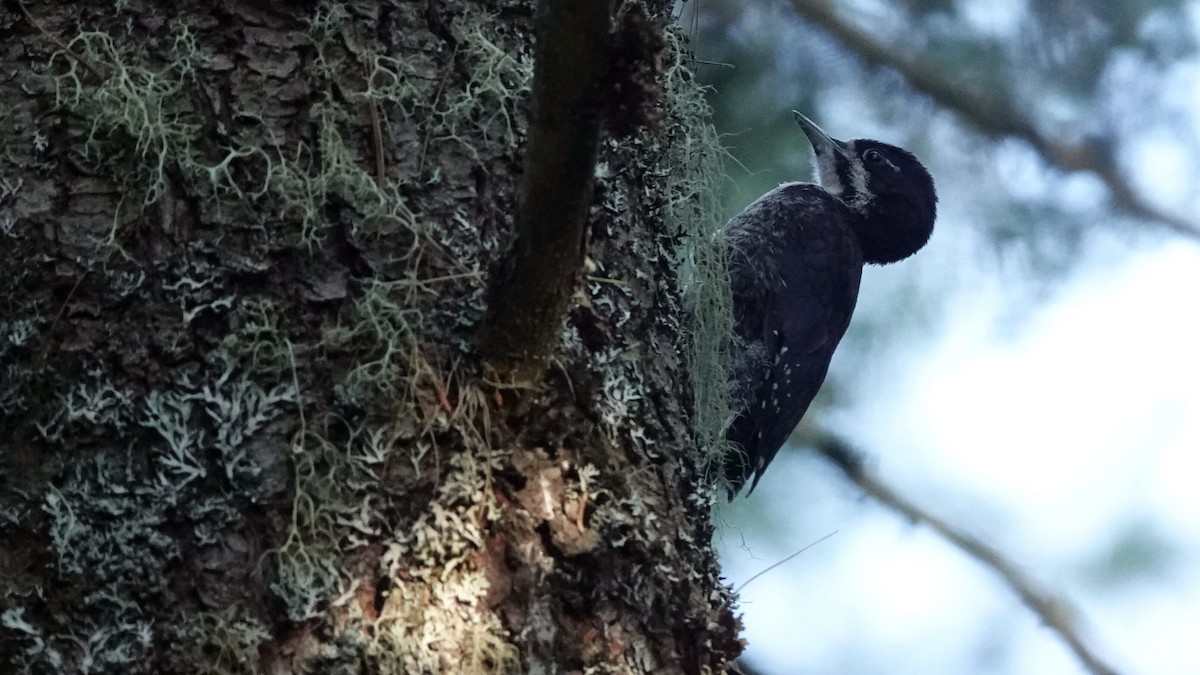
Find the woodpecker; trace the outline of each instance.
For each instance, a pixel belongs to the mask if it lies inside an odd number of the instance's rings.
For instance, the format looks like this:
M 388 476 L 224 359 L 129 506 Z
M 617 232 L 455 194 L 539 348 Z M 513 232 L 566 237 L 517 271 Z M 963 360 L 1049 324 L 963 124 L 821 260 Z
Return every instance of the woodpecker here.
M 725 436 L 735 445 L 724 465 L 731 500 L 753 475 L 750 493 L 806 411 L 825 378 L 833 354 L 847 328 L 857 300 L 863 264 L 887 264 L 907 258 L 926 244 L 934 226 L 937 198 L 931 174 L 909 151 L 873 140 L 836 141 L 805 116 L 793 110 L 794 117 L 814 149 L 816 183 L 785 182 L 753 202 L 721 228 L 718 237 L 726 245 L 735 324 L 731 392 L 736 415 Z

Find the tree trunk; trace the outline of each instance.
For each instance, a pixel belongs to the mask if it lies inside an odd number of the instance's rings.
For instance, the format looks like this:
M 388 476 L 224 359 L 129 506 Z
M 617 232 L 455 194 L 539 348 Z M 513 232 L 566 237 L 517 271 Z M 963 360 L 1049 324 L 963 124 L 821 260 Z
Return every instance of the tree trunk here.
M 613 89 L 587 230 L 587 266 L 549 371 L 536 386 L 514 391 L 490 384 L 476 354 L 489 281 L 509 250 L 532 70 L 534 7 L 526 0 L 450 0 L 320 3 L 98 1 L 69 3 L 8 1 L 0 14 L 0 399 L 0 673 L 270 673 L 715 672 L 740 652 L 730 594 L 717 575 L 705 474 L 706 396 L 694 397 L 678 270 L 701 257 L 714 178 L 711 128 L 662 1 L 622 5 Z

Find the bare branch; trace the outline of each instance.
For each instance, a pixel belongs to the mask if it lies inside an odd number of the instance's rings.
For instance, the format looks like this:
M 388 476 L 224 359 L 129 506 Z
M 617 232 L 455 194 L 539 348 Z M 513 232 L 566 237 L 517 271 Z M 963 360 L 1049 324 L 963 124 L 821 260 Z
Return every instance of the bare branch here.
M 1072 620 L 1072 612 L 999 551 L 938 517 L 914 505 L 872 474 L 864 465 L 862 456 L 840 439 L 828 434 L 823 434 L 813 442 L 814 447 L 866 493 L 883 505 L 914 523 L 923 524 L 986 567 L 994 571 L 1025 605 L 1068 645 L 1088 671 L 1096 675 L 1117 675 L 1117 670 L 1103 661 L 1083 639 L 1078 628 Z
M 890 68 L 905 78 L 913 89 L 927 95 L 943 107 L 955 112 L 982 133 L 991 137 L 1011 136 L 1026 141 L 1049 163 L 1065 171 L 1091 171 L 1106 184 L 1116 207 L 1133 216 L 1160 223 L 1178 234 L 1200 240 L 1200 224 L 1163 210 L 1143 199 L 1126 179 L 1117 165 L 1112 148 L 1105 144 L 1096 142 L 1075 144 L 1047 137 L 1013 107 L 1009 98 L 1001 94 L 985 96 L 962 87 L 941 76 L 934 67 L 918 58 L 902 55 L 892 46 L 880 43 L 869 34 L 854 27 L 839 17 L 832 3 L 825 0 L 792 0 L 792 4 L 798 14 L 822 29 L 870 64 Z
M 528 384 L 540 377 L 554 352 L 583 261 L 584 227 L 592 197 L 594 169 L 598 149 L 603 80 L 608 67 L 612 41 L 613 0 L 541 0 L 539 10 L 530 132 L 525 154 L 513 245 L 493 286 L 488 311 L 481 330 L 482 352 L 501 383 Z

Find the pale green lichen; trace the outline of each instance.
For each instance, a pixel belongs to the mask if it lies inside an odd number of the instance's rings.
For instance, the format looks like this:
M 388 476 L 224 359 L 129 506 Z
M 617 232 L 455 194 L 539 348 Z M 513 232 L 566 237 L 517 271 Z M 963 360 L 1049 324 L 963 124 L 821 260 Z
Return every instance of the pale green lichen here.
M 0 625 L 11 631 L 20 647 L 13 664 L 24 675 L 58 675 L 65 672 L 84 673 L 127 672 L 143 659 L 153 640 L 153 632 L 150 622 L 143 620 L 120 620 L 102 625 L 85 623 L 75 627 L 70 633 L 59 636 L 50 636 L 24 619 L 24 607 L 12 607 L 0 615 Z
M 66 468 L 62 479 L 42 496 L 41 508 L 48 522 L 48 536 L 59 582 L 77 596 L 76 610 L 53 635 L 42 626 L 32 633 L 11 614 L 6 620 L 23 633 L 23 672 L 138 672 L 170 628 L 149 621 L 145 602 L 161 597 L 168 583 L 168 573 L 187 550 L 220 544 L 232 525 L 244 518 L 244 505 L 267 494 L 257 457 L 249 450 L 286 409 L 294 409 L 298 402 L 294 380 L 277 369 L 257 370 L 251 356 L 261 352 L 227 353 L 218 348 L 214 355 L 214 373 L 206 381 L 186 374 L 140 396 L 107 380 L 103 369 L 95 368 L 57 398 L 57 407 L 40 426 L 46 439 L 125 436 L 127 447 L 93 449 L 90 459 Z M 193 482 L 212 479 L 214 468 L 223 481 L 215 494 L 196 490 Z M 269 326 L 248 323 L 269 339 Z M 143 446 L 148 446 L 149 462 L 138 460 Z M 133 432 L 140 426 L 154 433 L 140 436 Z
M 173 628 L 166 660 L 178 672 L 196 675 L 254 675 L 261 672 L 259 646 L 271 639 L 270 631 L 260 621 L 247 615 L 241 607 L 231 607 L 220 611 L 202 612 L 185 618 Z
M 488 17 L 456 21 L 451 26 L 464 62 L 469 66 L 470 78 L 461 89 L 445 92 L 434 103 L 434 116 L 437 121 L 434 130 L 436 140 L 457 140 L 472 154 L 478 139 L 471 138 L 478 133 L 485 140 L 497 140 L 513 146 L 525 134 L 525 116 L 519 113 L 518 106 L 525 100 L 532 82 L 534 60 L 525 50 L 495 43 L 496 32 L 487 30 Z M 459 128 L 470 124 L 470 135 L 465 136 Z
M 50 518 L 50 536 L 60 573 L 69 577 L 85 577 L 97 590 L 84 601 L 106 602 L 127 592 L 152 593 L 166 582 L 163 563 L 178 557 L 178 545 L 160 527 L 168 521 L 167 511 L 175 503 L 169 492 L 152 485 L 130 483 L 120 468 L 105 460 L 97 460 L 94 464 L 79 466 L 65 487 L 47 492 L 43 508 Z
M 479 390 L 459 391 L 457 407 L 447 411 L 439 401 L 424 398 L 431 386 L 445 388 L 444 374 L 430 363 L 415 339 L 423 322 L 409 300 L 422 286 L 409 282 L 376 282 L 368 286 L 340 326 L 325 334 L 331 348 L 354 346 L 368 356 L 347 375 L 337 390 L 344 405 L 363 408 L 364 418 L 351 429 L 345 446 L 336 445 L 311 430 L 300 437 L 295 455 L 296 480 L 289 538 L 272 554 L 278 573 L 272 588 L 294 620 L 312 618 L 335 606 L 357 617 L 357 604 L 338 600 L 352 596 L 356 582 L 336 571 L 339 554 L 381 540 L 389 541 L 378 570 L 393 581 L 381 614 L 371 625 L 371 640 L 361 640 L 362 626 L 352 622 L 313 664 L 314 672 L 342 672 L 349 657 L 343 650 L 362 653 L 375 673 L 434 672 L 515 672 L 519 658 L 498 617 L 483 604 L 489 583 L 473 562 L 485 545 L 487 529 L 501 514 L 487 487 L 491 474 L 503 465 L 504 454 L 487 446 L 476 426 L 487 407 Z M 388 498 L 378 490 L 382 470 L 398 461 L 419 469 L 423 455 L 434 449 L 433 436 L 451 432 L 468 446 L 448 457 L 435 494 L 414 521 L 399 527 L 387 517 Z
M 37 673 L 83 672 L 127 672 L 153 649 L 155 631 L 141 602 L 157 596 L 167 585 L 166 569 L 182 555 L 179 544 L 168 532 L 171 511 L 178 503 L 172 490 L 131 478 L 128 467 L 121 467 L 110 458 L 101 457 L 75 467 L 62 486 L 48 491 L 41 506 L 49 520 L 49 535 L 60 580 L 77 592 L 76 606 L 61 632 L 53 635 L 19 620 L 21 615 L 5 613 L 5 624 L 23 633 L 22 672 Z
M 119 49 L 112 36 L 99 32 L 85 32 L 67 45 L 87 63 L 107 75 L 99 86 L 87 86 L 81 64 L 66 57 L 66 71 L 56 78 L 57 104 L 90 121 L 82 149 L 85 161 L 110 163 L 128 158 L 137 171 L 125 179 L 142 194 L 144 205 L 155 204 L 168 192 L 171 171 L 210 188 L 218 199 L 251 202 L 268 199 L 279 207 L 283 215 L 300 221 L 299 241 L 310 249 L 319 243 L 325 224 L 323 209 L 334 197 L 356 207 L 358 218 L 352 223 L 355 233 L 389 232 L 398 227 L 416 232 L 416 219 L 393 186 L 383 186 L 367 171 L 342 135 L 351 118 L 341 105 L 333 102 L 332 84 L 339 75 L 330 69 L 326 74 L 327 97 L 313 104 L 308 114 L 317 126 L 314 145 L 302 141 L 285 150 L 276 146 L 277 141 L 240 135 L 215 154 L 199 137 L 203 126 L 188 97 L 188 88 L 194 86 L 194 70 L 209 58 L 186 26 L 178 26 L 167 64 L 156 67 L 140 64 Z M 411 101 L 413 92 L 371 88 L 350 96 L 395 104 L 400 109 Z M 314 23 L 313 34 L 327 39 L 326 32 L 340 30 L 335 11 L 330 10 Z M 233 166 L 257 161 L 264 169 L 258 182 L 235 177 Z M 118 231 L 114 225 L 105 244 L 115 245 Z M 238 113 L 243 119 L 257 119 L 253 112 Z M 126 140 L 132 140 L 132 155 L 127 149 Z
M 66 660 L 58 648 L 49 642 L 43 630 L 31 624 L 24 619 L 25 607 L 10 607 L 0 615 L 0 624 L 10 632 L 10 639 L 18 645 L 17 661 L 14 665 L 30 673 L 53 672 L 61 672 Z
M 247 451 L 248 440 L 287 409 L 292 410 L 299 401 L 299 393 L 294 383 L 289 381 L 278 383 L 266 388 L 255 379 L 243 373 L 234 374 L 235 365 L 231 362 L 214 383 L 204 385 L 197 395 L 209 420 L 213 432 L 212 445 L 220 455 L 220 463 L 230 484 L 253 480 L 260 471 Z
M 86 448 L 96 458 L 73 468 L 37 502 L 47 519 L 56 569 L 65 586 L 83 588 L 79 610 L 57 627 L 17 602 L 0 620 L 19 637 L 26 672 L 100 671 L 145 672 L 164 640 L 172 641 L 167 664 L 215 673 L 256 672 L 257 647 L 270 638 L 261 623 L 235 607 L 193 614 L 173 623 L 149 623 L 143 607 L 164 598 L 167 568 L 187 552 L 219 545 L 245 519 L 245 506 L 283 493 L 263 485 L 271 470 L 260 454 L 289 450 L 292 506 L 285 536 L 261 562 L 262 572 L 291 622 L 324 623 L 334 638 L 311 665 L 312 672 L 359 672 L 365 662 L 372 672 L 515 672 L 520 664 L 513 638 L 487 603 L 488 581 L 477 563 L 500 512 L 490 485 L 508 455 L 488 445 L 485 393 L 454 378 L 455 362 L 441 363 L 431 325 L 454 337 L 459 354 L 482 309 L 484 269 L 499 240 L 479 241 L 475 218 L 462 206 L 443 222 L 423 222 L 403 196 L 406 188 L 363 158 L 362 105 L 377 105 L 385 137 L 364 142 L 392 142 L 401 128 L 421 156 L 451 147 L 455 156 L 514 152 L 525 132 L 522 105 L 532 74 L 532 57 L 482 20 L 451 20 L 462 79 L 367 50 L 346 9 L 331 3 L 313 17 L 308 33 L 318 51 L 313 102 L 297 113 L 313 125 L 310 139 L 274 139 L 256 111 L 233 110 L 240 132 L 217 126 L 214 140 L 193 106 L 196 71 L 211 60 L 187 26 L 170 26 L 170 48 L 161 63 L 105 33 L 84 32 L 68 44 L 98 75 L 63 54 L 55 55 L 57 104 L 85 122 L 80 148 L 85 163 L 135 197 L 126 204 L 171 206 L 172 180 L 184 183 L 204 217 L 228 212 L 251 215 L 237 226 L 270 243 L 318 250 L 331 230 L 330 206 L 336 204 L 353 245 L 392 234 L 409 246 L 386 262 L 392 281 L 367 281 L 346 291 L 346 311 L 315 345 L 292 346 L 284 299 L 243 295 L 198 240 L 186 242 L 162 270 L 110 269 L 104 263 L 122 240 L 120 213 L 83 266 L 123 298 L 167 295 L 173 321 L 198 334 L 226 324 L 226 332 L 183 363 L 153 375 L 135 393 L 97 369 L 60 390 L 40 428 L 49 441 L 120 436 L 127 446 Z M 605 388 L 606 429 L 618 434 L 622 416 L 638 416 L 646 391 L 627 352 L 613 353 Z M 346 557 L 370 544 L 385 546 L 379 573 L 394 579 L 380 617 L 366 619 L 354 594 L 360 582 L 345 567 Z M 312 399 L 299 388 L 306 363 L 319 348 L 355 354 L 346 372 L 330 383 L 334 408 L 311 420 Z M 400 463 L 415 479 L 438 486 L 420 511 L 395 503 L 387 473 Z M 0 350 L 24 350 L 49 323 L 44 318 L 4 328 Z M 565 498 L 581 503 L 598 491 L 596 469 L 583 467 Z M 454 260 L 446 269 L 427 265 L 433 250 Z M 357 92 L 352 81 L 353 58 L 360 61 L 365 79 Z M 252 274 L 267 268 L 260 258 L 237 261 Z M 440 168 L 418 179 L 437 184 Z M 636 428 L 628 431 L 635 444 L 646 443 Z
M 156 68 L 133 63 L 108 33 L 83 32 L 68 43 L 67 48 L 81 57 L 76 60 L 57 53 L 54 58 L 65 61 L 66 71 L 56 78 L 56 106 L 75 111 L 91 123 L 82 149 L 86 161 L 107 161 L 124 154 L 121 143 L 126 137 L 134 140 L 132 151 L 140 172 L 131 183 L 142 189 L 144 204 L 152 204 L 159 200 L 167 188 L 169 168 L 192 161 L 193 146 L 203 126 L 187 101 L 184 89 L 192 84 L 197 63 L 203 56 L 187 26 L 179 26 L 171 47 L 167 51 L 168 63 Z M 95 86 L 83 83 L 86 77 L 82 61 L 104 74 L 103 82 Z M 124 138 L 114 140 L 110 134 L 120 132 Z
M 0 319 L 0 363 L 4 364 L 0 369 L 0 413 L 7 415 L 15 415 L 24 410 L 28 403 L 25 390 L 30 373 L 19 364 L 18 354 L 37 345 L 42 332 L 40 320 L 36 317 Z
M 313 104 L 310 114 L 317 126 L 315 148 L 303 143 L 297 144 L 290 158 L 281 154 L 272 160 L 268 170 L 266 184 L 271 196 L 282 208 L 284 214 L 301 222 L 300 242 L 310 249 L 321 241 L 322 229 L 326 223 L 322 209 L 334 197 L 354 206 L 350 224 L 353 234 L 372 235 L 406 230 L 415 233 L 419 231 L 417 219 L 393 186 L 381 186 L 352 151 L 343 137 L 341 127 L 348 122 L 348 113 L 330 99 Z
M 490 586 L 485 576 L 470 563 L 485 546 L 487 528 L 502 515 L 488 487 L 492 473 L 504 465 L 504 453 L 478 445 L 451 457 L 444 477 L 430 506 L 405 532 L 397 532 L 380 563 L 394 581 L 377 623 L 375 641 L 370 652 L 377 658 L 385 654 L 396 659 L 390 673 L 421 672 L 498 673 L 518 672 L 519 655 L 499 618 L 484 602 Z
M 711 121 L 711 109 L 705 97 L 706 91 L 695 82 L 689 63 L 690 59 L 677 32 L 668 31 L 667 63 L 664 73 L 668 94 L 666 101 L 668 132 L 671 136 L 666 166 L 667 218 L 677 229 L 682 241 L 676 252 L 677 269 L 688 300 L 684 308 L 690 310 L 686 352 L 694 399 L 693 428 L 711 480 L 719 480 L 724 457 L 733 450 L 723 435 L 733 417 L 729 386 L 730 371 L 729 340 L 733 332 L 732 301 L 724 250 L 714 235 L 721 224 L 721 183 L 725 179 L 724 162 L 728 156 Z
M 131 421 L 133 408 L 132 393 L 127 389 L 118 387 L 103 379 L 103 372 L 97 369 L 90 373 L 88 379 L 78 382 L 66 392 L 58 395 L 62 406 L 62 424 L 86 424 L 94 426 L 107 426 L 118 431 L 124 429 Z

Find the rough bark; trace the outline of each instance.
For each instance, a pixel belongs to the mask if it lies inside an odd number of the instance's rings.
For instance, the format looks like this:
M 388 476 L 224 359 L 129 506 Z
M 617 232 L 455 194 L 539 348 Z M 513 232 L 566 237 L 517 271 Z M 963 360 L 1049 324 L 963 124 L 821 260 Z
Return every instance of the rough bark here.
M 580 288 L 546 381 L 518 393 L 497 391 L 483 378 L 474 341 L 490 276 L 507 249 L 526 124 L 533 8 L 526 0 L 310 3 L 101 1 L 70 3 L 9 1 L 0 8 L 0 384 L 0 672 L 227 673 L 713 672 L 740 651 L 729 593 L 718 579 L 700 454 L 695 447 L 677 275 L 680 205 L 699 199 L 688 157 L 703 121 L 670 97 L 697 95 L 671 41 L 639 83 L 668 88 L 663 123 L 602 144 L 586 250 L 594 272 Z M 669 2 L 644 6 L 651 33 L 666 36 Z

